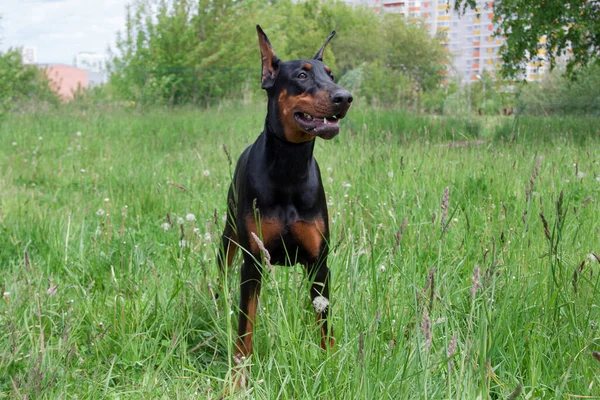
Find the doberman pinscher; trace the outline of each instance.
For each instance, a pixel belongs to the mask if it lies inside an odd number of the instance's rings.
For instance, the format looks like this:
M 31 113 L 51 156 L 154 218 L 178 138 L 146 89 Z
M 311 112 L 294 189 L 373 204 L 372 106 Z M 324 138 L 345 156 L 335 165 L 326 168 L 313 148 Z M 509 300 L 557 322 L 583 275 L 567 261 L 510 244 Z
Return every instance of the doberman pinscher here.
M 320 324 L 322 349 L 334 345 L 333 330 L 327 323 L 329 296 L 329 271 L 327 264 L 329 233 L 327 204 L 318 165 L 313 155 L 315 138 L 331 139 L 339 133 L 339 120 L 345 116 L 353 99 L 350 93 L 336 84 L 330 68 L 322 60 L 325 47 L 335 34 L 334 30 L 313 58 L 309 60 L 281 61 L 275 54 L 269 40 L 261 28 L 257 25 L 258 40 L 262 59 L 262 88 L 267 91 L 268 107 L 264 129 L 255 142 L 245 150 L 239 158 L 228 194 L 228 211 L 219 258 L 220 268 L 231 265 L 237 247 L 243 250 L 238 336 L 234 359 L 236 363 L 252 354 L 252 337 L 261 285 L 262 267 L 260 261 L 268 251 L 271 264 L 288 265 L 300 263 L 305 266 L 312 283 L 310 295 Z

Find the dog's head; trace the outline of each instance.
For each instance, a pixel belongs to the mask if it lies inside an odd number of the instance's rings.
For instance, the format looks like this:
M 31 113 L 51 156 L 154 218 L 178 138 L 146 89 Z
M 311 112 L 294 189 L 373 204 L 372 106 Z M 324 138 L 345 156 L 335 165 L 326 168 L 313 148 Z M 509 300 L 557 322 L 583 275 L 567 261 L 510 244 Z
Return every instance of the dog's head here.
M 323 61 L 323 53 L 328 43 L 335 36 L 335 31 L 326 39 L 323 45 L 312 59 L 301 60 L 281 61 L 275 54 L 268 38 L 261 28 L 257 25 L 259 44 L 262 60 L 262 88 L 267 91 L 269 99 L 269 111 L 278 114 L 278 122 L 283 129 L 284 139 L 290 142 L 299 143 L 312 140 L 316 137 L 331 139 L 339 133 L 339 120 L 345 117 L 353 99 L 350 93 L 335 83 L 331 69 Z

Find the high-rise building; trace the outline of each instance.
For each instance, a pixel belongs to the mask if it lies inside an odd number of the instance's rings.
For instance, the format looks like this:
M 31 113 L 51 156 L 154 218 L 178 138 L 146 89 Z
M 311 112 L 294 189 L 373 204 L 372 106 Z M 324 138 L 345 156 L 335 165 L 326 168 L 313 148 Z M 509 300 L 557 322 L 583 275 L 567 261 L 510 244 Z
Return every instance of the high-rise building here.
M 106 69 L 106 56 L 100 53 L 86 52 L 79 52 L 75 58 L 75 66 L 78 68 L 90 71 L 97 73 L 103 73 Z
M 20 48 L 21 52 L 21 55 L 23 64 L 36 64 L 37 62 L 37 51 L 36 47 L 30 46 L 24 46 Z
M 92 87 L 104 84 L 108 81 L 108 76 L 106 68 L 106 55 L 99 53 L 85 52 L 81 52 L 76 55 L 74 64 L 78 68 L 86 71 L 89 85 L 89 87 Z
M 463 15 L 454 11 L 454 0 L 423 0 L 419 1 L 397 0 L 346 0 L 351 4 L 360 4 L 374 7 L 376 12 L 387 12 L 401 14 L 410 22 L 423 24 L 430 34 L 439 38 L 446 49 L 452 56 L 453 64 L 447 73 L 467 82 L 472 82 L 480 80 L 485 70 L 494 76 L 500 67 L 499 51 L 504 41 L 503 37 L 495 37 L 496 27 L 493 21 L 494 16 L 493 11 L 494 1 L 476 1 L 477 9 L 467 8 Z M 539 61 L 527 63 L 525 70 L 525 79 L 529 81 L 540 80 L 545 71 L 543 58 L 546 50 L 542 45 L 538 52 Z

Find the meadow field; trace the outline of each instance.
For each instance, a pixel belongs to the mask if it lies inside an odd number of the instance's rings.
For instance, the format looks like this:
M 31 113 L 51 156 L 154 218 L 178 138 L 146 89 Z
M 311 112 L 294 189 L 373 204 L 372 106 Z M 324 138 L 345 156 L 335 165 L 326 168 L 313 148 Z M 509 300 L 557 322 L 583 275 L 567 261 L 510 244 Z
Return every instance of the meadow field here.
M 300 266 L 265 272 L 246 392 L 229 394 L 232 398 L 283 399 L 403 399 L 600 398 L 600 124 L 593 118 L 471 117 L 417 116 L 355 105 L 342 125 L 341 135 L 329 142 L 318 140 L 314 151 L 321 168 L 329 205 L 331 227 L 332 317 L 338 347 L 322 352 L 306 279 Z M 226 194 L 236 158 L 263 128 L 264 106 L 238 106 L 234 104 L 206 110 L 183 109 L 129 110 L 71 109 L 8 115 L 0 123 L 0 398 L 89 399 L 219 398 L 229 384 L 237 315 L 239 257 L 225 278 L 219 278 L 215 255 L 225 216 Z

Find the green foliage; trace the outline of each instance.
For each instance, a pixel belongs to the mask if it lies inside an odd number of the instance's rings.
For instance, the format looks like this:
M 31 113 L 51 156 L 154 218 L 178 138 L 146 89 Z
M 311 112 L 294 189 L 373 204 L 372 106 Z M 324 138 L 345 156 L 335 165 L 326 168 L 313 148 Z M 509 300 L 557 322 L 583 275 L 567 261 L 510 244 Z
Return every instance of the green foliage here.
M 350 6 L 340 1 L 324 1 L 312 0 L 296 3 L 284 0 L 271 4 L 264 0 L 243 1 L 218 0 L 193 6 L 186 0 L 154 3 L 150 0 L 140 0 L 127 9 L 126 31 L 118 36 L 116 53 L 111 68 L 111 84 L 123 99 L 150 104 L 209 104 L 224 97 L 248 98 L 259 89 L 259 62 L 254 22 L 260 23 L 269 37 L 278 56 L 283 59 L 312 57 L 332 30 L 337 30 L 339 35 L 326 50 L 325 59 L 339 78 L 352 69 L 357 92 L 364 91 L 364 96 L 389 105 L 405 104 L 411 95 L 411 86 L 415 90 L 430 90 L 441 82 L 440 72 L 448 61 L 441 45 L 423 30 L 394 16 L 387 17 L 383 20 L 371 9 Z M 359 76 L 365 69 L 370 74 L 363 79 Z M 403 85 L 399 88 L 393 87 L 398 81 Z
M 254 62 L 251 66 L 250 61 L 256 53 L 256 43 L 254 26 L 241 21 L 256 20 L 260 9 L 264 9 L 263 18 L 269 13 L 263 4 L 255 1 L 237 2 L 230 0 L 202 1 L 193 7 L 188 0 L 177 0 L 170 2 L 160 2 L 156 8 L 151 0 L 143 0 L 127 8 L 126 31 L 117 38 L 117 53 L 111 66 L 111 83 L 123 98 L 149 104 L 206 104 L 213 100 L 238 91 L 251 76 L 257 76 L 259 69 Z
M 518 98 L 519 109 L 528 114 L 539 115 L 559 114 L 588 115 L 600 116 L 600 65 L 589 67 L 579 73 L 578 79 L 574 81 L 562 75 L 558 70 L 545 76 L 542 82 L 531 83 L 521 86 Z
M 32 65 L 23 65 L 20 52 L 15 49 L 10 49 L 5 53 L 0 53 L 0 116 L 11 110 L 17 106 L 27 102 L 50 103 L 55 104 L 59 101 L 50 88 L 49 82 L 43 71 Z
M 598 51 L 600 47 L 600 6 L 597 1 L 582 0 L 560 1 L 536 0 L 503 0 L 493 2 L 494 22 L 499 25 L 498 35 L 506 36 L 506 44 L 501 53 L 504 74 L 509 77 L 517 77 L 523 70 L 525 60 L 537 61 L 541 38 L 546 37 L 547 58 L 552 68 L 561 57 L 568 57 L 566 61 L 566 73 L 572 77 L 576 76 L 584 66 L 595 64 L 599 64 Z M 476 8 L 477 0 L 456 0 L 454 10 L 463 10 L 469 7 Z

